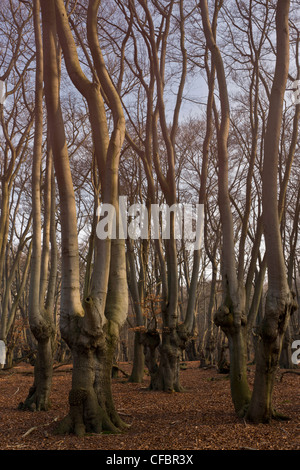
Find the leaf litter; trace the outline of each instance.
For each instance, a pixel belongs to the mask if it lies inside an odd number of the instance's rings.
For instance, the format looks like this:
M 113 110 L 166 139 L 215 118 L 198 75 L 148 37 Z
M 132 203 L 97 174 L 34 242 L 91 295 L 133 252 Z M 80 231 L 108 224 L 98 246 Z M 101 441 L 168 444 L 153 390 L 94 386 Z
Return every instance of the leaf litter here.
M 51 398 L 51 409 L 46 412 L 21 411 L 17 409 L 20 401 L 24 401 L 33 380 L 33 367 L 23 362 L 12 370 L 0 372 L 0 450 L 195 450 L 300 450 L 300 400 L 299 388 L 300 376 L 286 371 L 278 370 L 274 393 L 274 407 L 281 413 L 290 417 L 290 421 L 274 421 L 269 424 L 253 425 L 236 416 L 231 400 L 229 379 L 227 375 L 219 374 L 215 368 L 199 368 L 199 362 L 187 362 L 181 372 L 181 381 L 185 389 L 184 393 L 169 393 L 148 391 L 149 377 L 145 372 L 144 382 L 140 384 L 129 383 L 122 374 L 113 381 L 113 391 L 116 407 L 122 417 L 131 427 L 121 435 L 105 434 L 89 434 L 82 438 L 72 435 L 62 436 L 55 433 L 57 422 L 68 413 L 68 395 L 71 385 L 71 365 L 63 366 L 54 370 Z M 248 366 L 249 385 L 253 385 L 255 368 Z M 121 369 L 130 372 L 132 364 L 120 363 Z

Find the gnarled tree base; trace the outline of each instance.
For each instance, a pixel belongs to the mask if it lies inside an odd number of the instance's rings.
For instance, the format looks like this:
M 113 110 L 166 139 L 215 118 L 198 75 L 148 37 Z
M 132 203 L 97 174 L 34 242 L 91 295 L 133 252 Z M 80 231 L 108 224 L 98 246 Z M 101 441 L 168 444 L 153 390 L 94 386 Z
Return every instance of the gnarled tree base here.
M 58 425 L 56 432 L 58 434 L 74 434 L 79 437 L 82 437 L 86 434 L 91 433 L 95 433 L 99 434 L 105 432 L 116 433 L 120 433 L 126 430 L 129 426 L 121 420 L 118 414 L 114 411 L 111 412 L 109 417 L 108 412 L 102 408 L 99 404 L 94 390 L 82 389 L 71 389 L 69 396 L 69 401 L 70 409 L 69 413 Z
M 248 384 L 247 375 L 247 338 L 246 321 L 243 314 L 237 315 L 234 311 L 233 306 L 229 304 L 225 304 L 221 305 L 215 314 L 214 320 L 216 325 L 220 327 L 227 337 L 230 357 L 229 371 L 232 401 L 237 415 L 240 417 L 245 417 L 251 398 L 251 392 Z
M 50 395 L 52 383 L 53 369 L 53 361 L 52 340 L 53 334 L 51 336 L 44 338 L 38 342 L 37 356 L 35 361 L 34 372 L 34 381 L 33 385 L 29 390 L 27 398 L 19 404 L 18 409 L 22 410 L 39 411 L 48 411 L 51 406 L 50 399 Z M 53 329 L 49 331 L 53 333 Z
M 273 411 L 272 402 L 273 390 L 276 372 L 277 372 L 282 345 L 285 333 L 290 317 L 298 306 L 295 300 L 295 294 L 291 292 L 277 295 L 269 291 L 266 300 L 265 315 L 259 330 L 259 338 L 257 348 L 257 353 L 256 368 L 253 393 L 247 416 L 248 420 L 254 423 L 267 423 L 274 419 L 283 419 L 283 416 Z
M 40 391 L 34 384 L 29 390 L 29 392 L 25 402 L 20 402 L 17 409 L 24 411 L 48 411 L 51 407 L 51 403 L 49 397 L 49 390 Z
M 179 325 L 176 329 L 164 331 L 162 335 L 162 342 L 160 345 L 160 338 L 157 331 L 149 331 L 144 334 L 145 359 L 151 377 L 150 390 L 157 391 L 163 391 L 168 393 L 177 392 L 183 392 L 184 390 L 180 383 L 180 378 L 179 374 L 180 370 L 180 360 L 181 354 L 189 337 L 184 325 Z M 159 364 L 157 358 L 157 353 L 159 349 Z
M 59 424 L 56 431 L 59 434 L 74 434 L 81 437 L 87 433 L 101 433 L 106 432 L 119 433 L 128 428 L 128 425 L 122 421 L 115 408 L 112 394 L 111 383 L 112 370 L 115 348 L 117 340 L 117 335 L 113 334 L 112 323 L 109 323 L 105 328 L 104 334 L 93 340 L 87 336 L 81 336 L 87 340 L 83 342 L 76 341 L 72 349 L 73 364 L 72 387 L 69 396 L 69 413 Z

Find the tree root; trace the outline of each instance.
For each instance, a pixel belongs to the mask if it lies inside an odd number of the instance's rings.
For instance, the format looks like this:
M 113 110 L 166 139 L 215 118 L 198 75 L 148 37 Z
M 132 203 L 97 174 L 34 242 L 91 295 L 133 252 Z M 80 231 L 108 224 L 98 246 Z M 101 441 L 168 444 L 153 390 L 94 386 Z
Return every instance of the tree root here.
M 73 389 L 70 391 L 69 398 L 70 410 L 68 415 L 60 421 L 54 434 L 68 435 L 66 434 L 74 434 L 79 437 L 92 433 L 95 434 L 108 433 L 119 434 L 125 431 L 129 427 L 126 423 L 122 421 L 118 414 L 113 409 L 111 413 L 109 413 L 100 406 L 94 393 L 84 389 Z
M 280 382 L 282 382 L 283 378 L 283 377 L 285 374 L 289 374 L 300 375 L 300 371 L 286 370 L 288 371 L 284 371 L 281 375 L 280 378 Z
M 33 411 L 31 412 L 40 411 L 47 411 L 51 408 L 51 404 L 49 399 L 39 394 L 38 393 L 35 386 L 32 386 L 29 391 L 29 393 L 25 401 L 26 402 L 20 402 L 18 406 L 18 409 L 22 411 Z
M 125 378 L 129 378 L 129 374 L 119 367 L 117 364 L 112 364 L 114 365 L 112 367 L 113 371 L 117 372 L 119 371 L 123 374 Z
M 288 416 L 278 412 L 275 410 L 273 410 L 272 417 L 273 420 L 280 421 L 288 421 L 292 419 Z

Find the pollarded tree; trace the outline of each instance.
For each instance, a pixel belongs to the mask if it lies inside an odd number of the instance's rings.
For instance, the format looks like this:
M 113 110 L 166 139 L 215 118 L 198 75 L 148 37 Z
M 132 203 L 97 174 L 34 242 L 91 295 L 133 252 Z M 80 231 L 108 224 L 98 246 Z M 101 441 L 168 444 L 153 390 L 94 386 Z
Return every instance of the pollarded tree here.
M 222 228 L 222 259 L 223 301 L 215 316 L 215 323 L 221 327 L 228 338 L 230 354 L 230 377 L 232 398 L 236 412 L 243 415 L 249 402 L 251 396 L 247 379 L 246 332 L 247 334 L 246 324 L 245 297 L 243 281 L 243 277 L 238 277 L 235 253 L 235 245 L 233 225 L 233 220 L 230 203 L 228 176 L 228 140 L 230 124 L 230 109 L 226 78 L 223 61 L 211 27 L 207 2 L 203 0 L 200 4 L 203 26 L 207 44 L 213 58 L 219 90 L 221 112 L 220 121 L 217 133 L 218 173 L 218 199 Z
M 35 127 L 32 166 L 32 217 L 33 221 L 32 240 L 32 254 L 29 301 L 29 320 L 31 330 L 37 342 L 37 353 L 34 372 L 34 382 L 24 403 L 20 403 L 19 409 L 48 410 L 50 403 L 50 395 L 52 382 L 53 360 L 53 350 L 55 330 L 53 310 L 56 279 L 56 244 L 54 228 L 55 220 L 55 209 L 51 195 L 53 190 L 52 177 L 52 151 L 48 149 L 44 196 L 44 209 L 43 242 L 42 238 L 41 205 L 41 188 L 43 133 L 43 51 L 40 23 L 40 5 L 39 0 L 35 0 L 33 6 L 33 16 L 35 36 L 36 64 L 35 103 Z M 50 231 L 52 235 L 52 258 L 47 297 L 45 302 L 47 287 L 50 237 Z
M 265 307 L 265 315 L 260 327 L 254 388 L 251 401 L 247 415 L 248 419 L 254 422 L 269 422 L 276 414 L 273 408 L 272 400 L 274 380 L 282 346 L 284 336 L 291 314 L 296 307 L 295 299 L 289 287 L 284 259 L 280 228 L 280 222 L 278 210 L 278 185 L 277 181 L 278 175 L 278 156 L 284 94 L 286 89 L 289 67 L 289 14 L 290 2 L 286 0 L 278 0 L 276 10 L 276 36 L 277 40 L 276 63 L 273 84 L 270 97 L 270 104 L 264 146 L 263 185 L 262 200 L 263 208 L 264 235 L 266 247 L 266 259 L 268 270 L 268 289 Z
M 179 202 L 177 191 L 177 167 L 179 159 L 176 155 L 176 138 L 187 71 L 187 53 L 185 43 L 185 24 L 187 13 L 184 7 L 184 2 L 180 1 L 177 7 L 172 0 L 162 8 L 158 2 L 151 4 L 141 0 L 135 2 L 117 2 L 131 28 L 130 39 L 132 47 L 125 55 L 125 62 L 130 72 L 138 80 L 139 96 L 145 96 L 145 100 L 138 103 L 137 115 L 145 118 L 143 122 L 134 119 L 132 108 L 128 107 L 128 116 L 132 125 L 132 131 L 126 132 L 127 140 L 142 161 L 148 185 L 146 198 L 153 205 L 160 203 L 159 196 L 171 208 Z M 163 323 L 161 336 L 157 330 L 144 333 L 144 343 L 149 361 L 148 366 L 151 371 L 151 388 L 156 390 L 177 391 L 181 390 L 179 375 L 179 359 L 194 325 L 194 319 L 200 258 L 200 250 L 195 250 L 193 275 L 190 284 L 189 301 L 184 323 L 179 321 L 178 288 L 179 284 L 178 273 L 178 256 L 175 233 L 175 221 L 174 212 L 170 210 L 170 231 L 168 239 L 162 240 L 161 234 L 154 240 L 154 244 L 160 281 L 161 314 Z M 168 122 L 166 91 L 167 74 L 173 75 L 167 65 L 169 61 L 174 62 L 178 68 L 178 80 L 175 103 L 171 123 Z M 174 30 L 179 35 L 178 52 L 172 41 Z M 159 351 L 159 363 L 157 359 L 157 347 Z M 203 186 L 205 190 L 205 177 Z
M 232 113 L 231 124 L 232 128 L 231 139 L 231 148 L 238 156 L 236 163 L 240 169 L 236 184 L 231 193 L 231 199 L 242 223 L 242 229 L 239 243 L 244 245 L 246 250 L 245 279 L 248 337 L 251 338 L 261 300 L 266 270 L 266 256 L 260 257 L 263 224 L 261 202 L 261 185 L 264 135 L 266 126 L 273 72 L 270 65 L 277 55 L 273 42 L 269 39 L 274 36 L 274 27 L 275 7 L 268 2 L 241 4 L 237 0 L 224 4 L 223 19 L 226 25 L 223 47 L 227 70 L 235 85 L 231 96 L 231 106 L 236 111 Z M 278 208 L 284 242 L 287 234 L 286 217 L 286 200 L 288 196 L 298 130 L 299 110 L 297 106 L 286 106 L 282 121 L 279 154 L 279 191 Z M 291 68 L 289 76 L 292 83 L 296 78 L 299 65 L 297 46 L 299 42 L 299 34 L 293 18 L 293 3 L 291 3 L 291 51 L 294 43 L 296 73 L 292 72 L 293 64 L 293 57 L 291 57 Z M 249 216 L 250 203 L 252 207 L 250 215 L 251 224 L 247 227 L 245 222 Z M 245 177 L 243 177 L 243 160 L 246 169 L 252 167 L 251 171 L 244 171 Z M 239 73 L 234 72 L 238 61 L 239 65 Z M 245 179 L 245 198 L 240 196 L 244 194 L 243 179 Z M 246 228 L 248 232 L 248 240 L 245 245 Z M 249 340 L 248 354 L 252 348 Z M 236 145 L 241 149 L 236 151 Z M 241 159 L 241 154 L 247 158 Z
M 63 51 L 68 74 L 79 91 L 86 99 L 89 109 L 94 148 L 101 186 L 101 201 L 114 207 L 116 216 L 118 215 L 118 170 L 120 153 L 125 133 L 125 122 L 120 101 L 107 72 L 98 40 L 97 27 L 99 0 L 89 0 L 86 18 L 88 44 L 94 66 L 94 81 L 90 82 L 81 69 L 74 40 L 63 1 L 57 0 L 46 1 L 41 0 L 42 15 L 44 62 L 44 82 L 48 121 L 60 202 L 62 237 L 62 276 L 60 324 L 62 336 L 66 341 L 72 351 L 73 365 L 72 388 L 69 395 L 70 412 L 60 424 L 59 431 L 81 435 L 88 431 L 97 432 L 104 430 L 116 431 L 125 426 L 115 410 L 111 390 L 111 373 L 113 356 L 119 329 L 127 314 L 127 288 L 124 240 L 96 237 L 95 242 L 94 262 L 87 296 L 81 301 L 77 226 L 73 223 L 77 218 L 73 183 L 70 168 L 63 121 L 60 104 L 57 56 L 57 33 Z M 109 134 L 102 92 L 104 94 L 112 111 L 113 121 L 113 129 Z M 115 223 L 118 229 L 118 217 Z

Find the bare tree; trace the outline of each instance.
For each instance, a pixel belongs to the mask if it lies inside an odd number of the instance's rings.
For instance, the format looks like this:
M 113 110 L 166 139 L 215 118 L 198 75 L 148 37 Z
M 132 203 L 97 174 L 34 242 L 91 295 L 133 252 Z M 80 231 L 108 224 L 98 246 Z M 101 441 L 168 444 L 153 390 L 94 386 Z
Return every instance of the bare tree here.
M 118 169 L 120 152 L 125 134 L 125 123 L 119 98 L 107 73 L 97 35 L 97 14 L 100 2 L 90 0 L 86 17 L 88 42 L 96 74 L 96 83 L 89 82 L 80 67 L 74 40 L 63 1 L 41 2 L 44 45 L 45 91 L 49 126 L 60 199 L 62 234 L 62 280 L 61 303 L 61 332 L 72 352 L 74 366 L 72 388 L 69 395 L 70 413 L 60 424 L 60 432 L 73 432 L 80 436 L 87 431 L 115 430 L 125 426 L 115 410 L 111 390 L 111 373 L 113 356 L 119 329 L 127 314 L 127 288 L 124 240 L 96 237 L 94 263 L 88 295 L 81 302 L 80 287 L 78 241 L 76 225 L 76 210 L 73 184 L 69 164 L 63 120 L 60 107 L 56 47 L 56 30 L 63 51 L 68 72 L 72 80 L 86 99 L 90 109 L 91 125 L 96 158 L 100 177 L 103 203 L 113 205 L 118 215 Z M 110 136 L 100 87 L 108 101 L 112 111 L 114 127 Z
M 5 97 L 1 96 L 0 109 L 0 117 L 2 137 L 0 145 L 1 153 L 1 201 L 0 230 L 0 266 L 1 310 L 0 337 L 6 343 L 15 321 L 18 304 L 26 285 L 31 253 L 31 247 L 28 243 L 31 223 L 31 214 L 26 212 L 19 218 L 19 211 L 21 203 L 21 192 L 26 188 L 29 177 L 25 163 L 30 148 L 31 132 L 34 119 L 31 103 L 27 102 L 28 96 L 25 91 L 26 86 L 28 83 L 26 75 L 33 58 L 32 50 L 28 55 L 26 49 L 28 41 L 28 27 L 31 15 L 31 9 L 27 10 L 13 1 L 4 6 L 1 12 L 1 17 L 3 48 L 4 52 L 1 58 L 1 67 L 4 72 L 0 77 L 1 82 L 5 84 Z M 27 255 L 23 279 L 20 292 L 14 292 L 14 281 L 23 253 Z M 9 344 L 7 344 L 8 360 L 7 366 L 10 366 L 13 355 Z
M 216 313 L 215 321 L 223 330 L 228 338 L 230 353 L 230 367 L 231 393 L 236 412 L 243 415 L 250 400 L 250 392 L 247 379 L 247 357 L 245 297 L 243 282 L 243 278 L 238 278 L 235 254 L 235 245 L 232 214 L 230 204 L 228 177 L 228 140 L 230 121 L 230 109 L 225 72 L 220 51 L 216 44 L 210 23 L 207 2 L 203 0 L 200 4 L 204 31 L 208 47 L 213 57 L 219 88 L 221 114 L 219 128 L 217 133 L 218 149 L 218 182 L 219 192 L 218 197 L 222 228 L 222 267 L 223 289 L 223 302 Z
M 25 402 L 19 405 L 23 409 L 48 410 L 50 403 L 50 396 L 52 381 L 53 359 L 53 344 L 55 336 L 55 331 L 53 311 L 53 297 L 55 290 L 51 288 L 48 293 L 47 303 L 45 306 L 45 296 L 47 283 L 49 254 L 51 211 L 51 192 L 52 188 L 51 179 L 52 164 L 51 151 L 48 156 L 45 185 L 44 230 L 43 245 L 42 241 L 41 204 L 41 179 L 43 136 L 43 50 L 40 23 L 40 5 L 39 0 L 34 0 L 33 13 L 35 35 L 36 57 L 35 109 L 35 127 L 32 172 L 32 207 L 33 231 L 31 271 L 29 302 L 29 317 L 31 330 L 38 344 L 35 364 L 34 383 Z M 56 275 L 56 261 L 52 259 L 54 263 L 53 270 Z M 55 279 L 52 274 L 49 279 L 55 284 Z M 56 222 L 52 216 L 52 225 Z
M 278 0 L 276 10 L 276 29 L 277 45 L 276 66 L 270 100 L 269 112 L 264 145 L 263 190 L 263 211 L 264 233 L 266 248 L 266 256 L 268 271 L 268 290 L 265 308 L 265 315 L 261 325 L 260 333 L 260 340 L 258 344 L 256 371 L 253 394 L 247 415 L 250 420 L 256 422 L 269 422 L 276 414 L 272 405 L 272 398 L 274 381 L 284 336 L 291 314 L 296 307 L 294 296 L 289 287 L 283 253 L 277 197 L 278 186 L 277 182 L 278 172 L 278 153 L 282 115 L 283 100 L 289 71 L 289 14 L 290 2 Z

